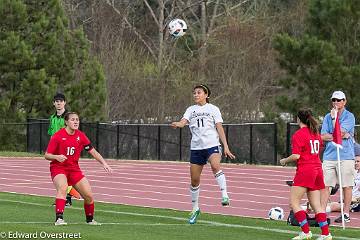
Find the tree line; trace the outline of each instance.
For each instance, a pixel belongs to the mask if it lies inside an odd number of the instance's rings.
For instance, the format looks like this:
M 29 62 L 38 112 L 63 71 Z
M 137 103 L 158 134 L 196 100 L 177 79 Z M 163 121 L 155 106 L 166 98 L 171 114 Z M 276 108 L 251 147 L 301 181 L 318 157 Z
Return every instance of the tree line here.
M 343 90 L 347 95 L 350 110 L 357 116 L 360 111 L 360 107 L 356 84 L 360 70 L 359 66 L 360 42 L 358 38 L 360 5 L 358 1 L 314 0 L 102 0 L 2 0 L 0 4 L 0 117 L 0 122 L 23 122 L 28 117 L 46 118 L 53 111 L 52 96 L 59 91 L 64 92 L 71 110 L 79 111 L 84 120 L 91 121 L 149 122 L 162 123 L 181 118 L 186 107 L 192 103 L 192 86 L 202 82 L 209 85 L 214 95 L 209 100 L 221 108 L 225 122 L 232 123 L 255 121 L 281 121 L 280 115 L 284 112 L 292 114 L 301 106 L 311 106 L 318 116 L 323 116 L 329 109 L 330 95 L 334 89 Z M 167 31 L 167 23 L 174 18 L 181 18 L 187 22 L 189 29 L 185 36 L 176 40 L 171 38 Z

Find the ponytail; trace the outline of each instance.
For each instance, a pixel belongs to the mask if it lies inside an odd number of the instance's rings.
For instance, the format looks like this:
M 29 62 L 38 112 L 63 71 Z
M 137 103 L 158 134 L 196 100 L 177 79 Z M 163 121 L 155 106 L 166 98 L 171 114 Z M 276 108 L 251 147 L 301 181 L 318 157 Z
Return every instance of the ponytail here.
M 313 134 L 318 134 L 319 132 L 318 126 L 320 125 L 318 123 L 313 116 L 309 116 L 308 120 L 309 124 L 308 126 L 310 130 Z
M 310 109 L 300 109 L 298 112 L 297 116 L 301 122 L 305 124 L 310 129 L 311 133 L 316 134 L 320 133 L 319 132 L 318 127 L 319 125 L 315 118 L 313 117 L 312 112 Z

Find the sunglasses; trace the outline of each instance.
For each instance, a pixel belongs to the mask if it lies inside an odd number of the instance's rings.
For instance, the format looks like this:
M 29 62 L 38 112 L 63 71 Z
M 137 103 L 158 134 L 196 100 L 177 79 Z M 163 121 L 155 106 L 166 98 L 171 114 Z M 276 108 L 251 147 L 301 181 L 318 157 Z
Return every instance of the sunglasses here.
M 344 100 L 345 99 L 340 99 L 332 98 L 332 102 L 340 102 Z

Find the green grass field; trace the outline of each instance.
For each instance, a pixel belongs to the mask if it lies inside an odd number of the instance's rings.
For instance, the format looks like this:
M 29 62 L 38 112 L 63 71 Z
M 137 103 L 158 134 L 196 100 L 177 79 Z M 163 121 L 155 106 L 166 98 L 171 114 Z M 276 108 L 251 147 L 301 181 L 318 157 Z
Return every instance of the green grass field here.
M 9 239 L 17 233 L 30 234 L 37 234 L 37 239 L 77 239 L 73 237 L 66 237 L 63 233 L 80 235 L 81 239 L 98 240 L 108 239 L 147 240 L 161 240 L 192 239 L 203 240 L 222 239 L 226 240 L 253 239 L 290 239 L 300 230 L 296 227 L 287 226 L 285 222 L 209 214 L 201 214 L 197 224 L 191 226 L 187 222 L 188 212 L 170 210 L 128 206 L 116 204 L 96 203 L 95 209 L 95 219 L 103 224 L 99 226 L 90 226 L 85 224 L 82 201 L 75 201 L 73 206 L 65 209 L 65 220 L 69 222 L 67 226 L 53 226 L 54 218 L 53 198 L 5 193 L 0 193 L 0 238 Z M 331 227 L 332 232 L 336 239 L 359 239 L 360 229 L 343 229 Z M 53 238 L 39 238 L 47 234 L 54 234 L 61 233 Z M 319 234 L 319 230 L 312 228 L 313 233 Z M 11 239 L 26 239 L 24 237 Z

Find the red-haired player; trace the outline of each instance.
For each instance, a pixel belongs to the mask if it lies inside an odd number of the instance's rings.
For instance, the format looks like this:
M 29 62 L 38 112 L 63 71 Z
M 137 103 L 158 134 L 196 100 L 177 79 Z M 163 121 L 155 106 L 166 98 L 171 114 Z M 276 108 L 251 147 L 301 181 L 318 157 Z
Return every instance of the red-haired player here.
M 301 207 L 300 202 L 306 192 L 309 201 L 315 212 L 315 217 L 321 229 L 322 233 L 318 240 L 331 240 L 332 237 L 329 231 L 325 210 L 321 207 L 320 190 L 325 188 L 322 166 L 319 156 L 320 148 L 322 144 L 321 136 L 318 130 L 318 124 L 309 109 L 298 110 L 297 119 L 300 129 L 293 134 L 292 139 L 292 155 L 286 158 L 281 159 L 280 163 L 284 165 L 290 162 L 296 162 L 297 168 L 290 194 L 290 203 L 296 219 L 299 223 L 302 230 L 299 235 L 292 239 L 311 239 L 312 235 L 311 231 L 310 231 L 306 213 Z
M 82 149 L 86 149 L 98 162 L 102 164 L 106 172 L 112 172 L 111 168 L 105 161 L 101 155 L 91 146 L 91 142 L 84 133 L 78 130 L 80 122 L 78 114 L 74 112 L 67 112 L 64 117 L 66 126 L 54 134 L 50 140 L 45 155 L 45 159 L 51 161 L 50 166 L 51 177 L 56 188 L 56 216 L 55 225 L 67 225 L 63 218 L 63 214 L 66 200 L 67 186 L 71 185 L 80 193 L 84 200 L 84 206 L 86 218 L 86 223 L 94 225 L 100 225 L 93 219 L 94 211 L 94 203 L 92 191 L 89 183 L 83 174 L 78 163 Z

